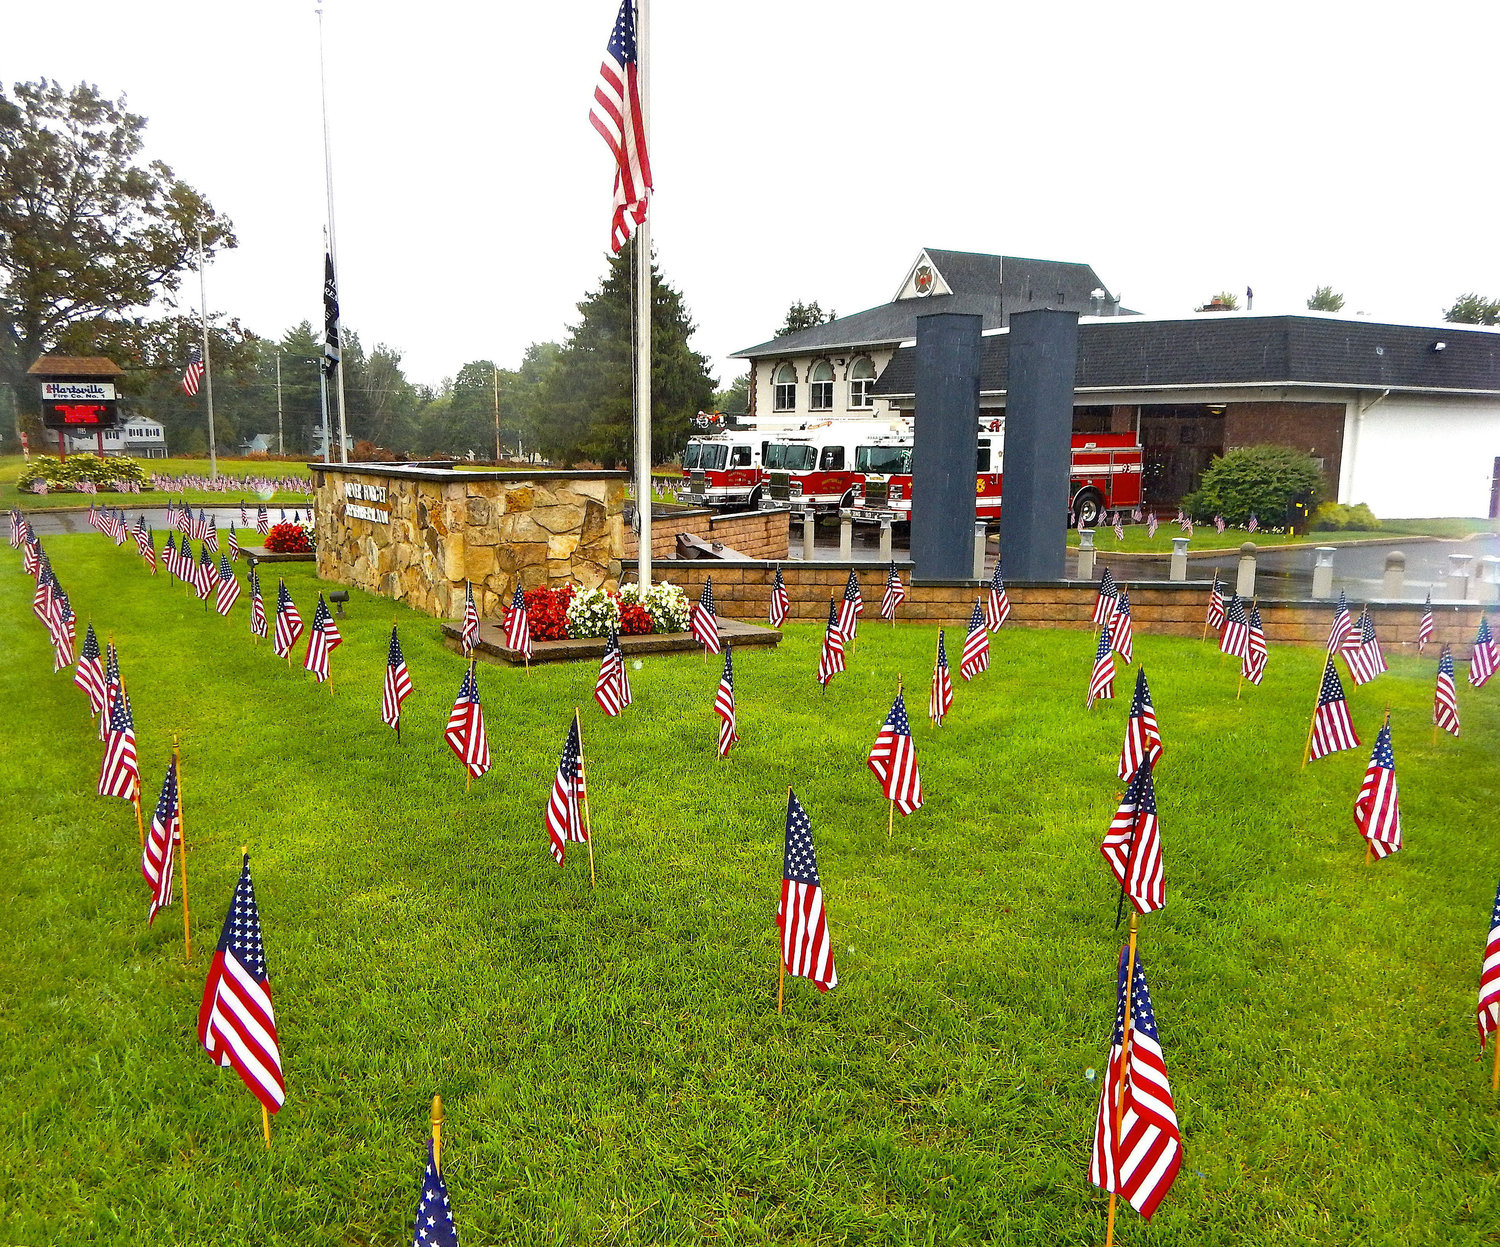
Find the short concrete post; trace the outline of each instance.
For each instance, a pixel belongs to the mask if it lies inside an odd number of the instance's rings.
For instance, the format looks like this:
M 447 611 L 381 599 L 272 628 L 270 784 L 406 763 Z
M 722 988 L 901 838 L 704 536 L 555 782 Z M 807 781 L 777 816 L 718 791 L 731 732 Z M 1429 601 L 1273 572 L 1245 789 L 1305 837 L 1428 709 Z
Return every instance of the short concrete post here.
M 1236 593 L 1241 599 L 1250 600 L 1255 597 L 1256 563 L 1256 544 L 1248 541 L 1241 545 L 1237 572 Z
M 982 581 L 985 577 L 987 537 L 986 521 L 975 520 L 975 535 L 973 569 L 973 579 Z
M 1076 577 L 1081 580 L 1091 580 L 1094 575 L 1096 552 L 1093 540 L 1095 530 L 1079 528 L 1080 541 Z
M 1463 600 L 1468 596 L 1470 573 L 1470 566 L 1473 556 L 1466 554 L 1452 554 L 1448 556 L 1449 565 L 1447 576 L 1448 591 L 1447 595 L 1450 599 Z
M 852 532 L 853 528 L 852 519 L 846 515 L 840 518 L 840 533 L 839 558 L 843 561 L 850 561 L 852 557 Z
M 1189 542 L 1189 538 L 1184 537 L 1172 538 L 1173 548 L 1169 565 L 1169 581 L 1185 582 L 1187 578 L 1187 553 Z
M 1316 557 L 1312 585 L 1312 598 L 1317 599 L 1328 599 L 1332 598 L 1333 574 L 1333 561 L 1336 547 L 1320 546 L 1316 548 Z
M 892 534 L 893 522 L 890 518 L 880 519 L 879 555 L 881 562 L 891 562 L 893 554 L 893 539 Z
M 804 561 L 812 561 L 814 557 L 816 522 L 815 512 L 806 509 L 802 514 L 802 557 Z
M 1479 601 L 1489 603 L 1495 602 L 1500 596 L 1500 557 L 1485 556 L 1479 559 L 1479 573 L 1472 583 L 1471 590 Z
M 1400 600 L 1404 595 L 1404 579 L 1406 559 L 1404 551 L 1389 551 L 1385 559 L 1382 593 L 1384 598 L 1391 601 Z

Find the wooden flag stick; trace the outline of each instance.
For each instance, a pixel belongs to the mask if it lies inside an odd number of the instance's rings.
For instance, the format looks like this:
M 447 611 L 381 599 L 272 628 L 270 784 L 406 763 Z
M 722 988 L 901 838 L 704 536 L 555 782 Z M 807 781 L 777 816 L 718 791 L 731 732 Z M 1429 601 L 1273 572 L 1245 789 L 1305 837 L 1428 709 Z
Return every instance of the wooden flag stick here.
M 183 817 L 183 797 L 182 774 L 178 736 L 174 732 L 173 739 L 173 756 L 176 764 L 177 784 L 179 861 L 182 892 L 185 960 L 190 962 L 191 950 L 188 882 L 186 867 L 187 846 L 185 836 L 185 821 Z
M 779 951 L 778 954 L 780 966 L 778 982 L 777 1011 L 779 1016 L 783 1013 L 785 969 L 785 962 Z M 1500 1053 L 1500 1041 L 1497 1041 L 1497 1053 Z
M 263 1102 L 261 1108 L 263 1131 L 263 1135 L 266 1149 L 269 1150 L 271 1145 L 270 1132 L 270 1125 L 269 1114 Z
M 583 811 L 585 823 L 585 832 L 589 850 L 591 888 L 596 888 L 596 883 L 593 842 L 592 838 L 590 806 L 586 781 L 583 802 Z M 580 710 L 575 705 L 575 721 L 579 742 L 579 762 L 580 774 L 586 775 L 582 738 Z
M 1310 748 L 1316 721 L 1318 705 L 1321 701 L 1322 677 L 1319 677 L 1318 694 L 1313 715 L 1310 721 L 1305 744 L 1301 768 L 1304 769 L 1310 758 Z M 1325 654 L 1325 674 L 1327 667 L 1327 658 Z
M 139 778 L 137 780 L 133 797 L 133 801 L 138 830 L 139 845 L 144 850 L 144 837 Z
M 433 1164 L 436 1172 L 441 1173 L 442 1126 L 445 1119 L 440 1095 L 434 1095 L 431 1107 L 431 1126 L 433 1150 Z
M 1136 956 L 1138 925 L 1138 913 L 1132 913 L 1130 918 L 1127 969 L 1125 981 L 1125 1012 L 1122 1039 L 1121 1066 L 1115 1110 L 1113 1139 L 1114 1151 L 1118 1154 L 1123 1121 L 1125 1083 L 1129 1065 L 1132 1028 L 1132 1001 L 1133 975 Z M 1106 1247 L 1112 1247 L 1117 1194 L 1111 1191 L 1108 1212 Z M 1115 1156 L 1110 1156 L 1106 1161 L 1112 1171 L 1116 1168 Z

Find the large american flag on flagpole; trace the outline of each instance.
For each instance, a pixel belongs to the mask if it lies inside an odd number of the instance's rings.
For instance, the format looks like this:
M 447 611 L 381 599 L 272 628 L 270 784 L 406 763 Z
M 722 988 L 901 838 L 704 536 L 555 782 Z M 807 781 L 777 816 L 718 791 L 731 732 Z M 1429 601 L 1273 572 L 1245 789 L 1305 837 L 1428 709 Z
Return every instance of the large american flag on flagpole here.
M 922 786 L 903 695 L 900 691 L 868 755 L 867 765 L 881 782 L 882 792 L 905 817 L 923 805 Z
M 199 391 L 200 384 L 204 371 L 204 365 L 200 346 L 194 345 L 191 349 L 188 362 L 181 383 L 181 387 L 187 396 L 194 397 Z
M 285 1100 L 285 1086 L 259 916 L 251 878 L 247 853 L 207 976 L 198 1019 L 198 1033 L 201 1045 L 219 1065 L 233 1067 L 268 1112 L 277 1112 Z
M 622 0 L 601 67 L 589 119 L 609 147 L 615 164 L 614 201 L 611 234 L 611 251 L 618 253 L 634 231 L 646 219 L 650 191 L 653 184 L 647 148 L 646 117 L 640 98 L 634 0 Z
M 472 661 L 467 670 L 445 730 L 445 738 L 450 748 L 474 778 L 479 778 L 490 768 L 491 760 L 481 702 Z
M 1125 893 L 1139 912 L 1145 914 L 1164 907 L 1164 862 L 1151 765 L 1143 762 L 1134 773 L 1101 845 L 1101 852 Z
M 1367 841 L 1374 858 L 1382 858 L 1402 848 L 1402 837 L 1398 789 L 1395 774 L 1389 722 L 1388 717 L 1378 735 L 1362 785 L 1353 807 L 1355 824 Z
M 838 981 L 809 817 L 793 793 L 789 789 L 781 898 L 777 914 L 782 940 L 781 957 L 787 973 L 808 978 L 822 991 L 830 990 Z

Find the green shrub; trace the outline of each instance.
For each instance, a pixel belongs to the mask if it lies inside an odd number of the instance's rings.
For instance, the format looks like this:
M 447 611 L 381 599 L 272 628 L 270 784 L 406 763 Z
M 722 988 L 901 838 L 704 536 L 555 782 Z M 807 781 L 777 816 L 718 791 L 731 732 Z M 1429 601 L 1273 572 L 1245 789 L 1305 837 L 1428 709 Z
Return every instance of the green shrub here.
M 1253 513 L 1261 525 L 1278 527 L 1285 523 L 1289 507 L 1299 495 L 1311 494 L 1315 501 L 1323 486 L 1322 477 L 1314 459 L 1301 451 L 1278 445 L 1258 445 L 1231 450 L 1228 454 L 1216 457 L 1204 474 L 1198 489 L 1183 499 L 1183 507 L 1197 520 L 1210 520 L 1221 514 L 1229 525 L 1244 526 Z
M 1339 531 L 1343 530 L 1370 531 L 1378 530 L 1382 523 L 1365 503 L 1350 506 L 1331 502 L 1322 504 L 1315 513 L 1311 526 L 1314 531 Z
M 103 490 L 117 482 L 129 482 L 150 489 L 147 474 L 134 459 L 125 456 L 101 457 L 87 453 L 77 453 L 60 462 L 54 457 L 34 456 L 16 479 L 19 492 L 28 492 L 37 480 L 44 480 L 50 490 L 76 490 L 84 481 L 92 482 Z

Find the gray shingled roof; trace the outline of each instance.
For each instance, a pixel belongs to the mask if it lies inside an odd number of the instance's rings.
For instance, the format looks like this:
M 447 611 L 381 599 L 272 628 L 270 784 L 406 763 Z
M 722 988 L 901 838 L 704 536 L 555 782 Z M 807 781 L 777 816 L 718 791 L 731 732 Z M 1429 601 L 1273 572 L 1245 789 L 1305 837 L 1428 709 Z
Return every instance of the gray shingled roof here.
M 1076 387 L 1081 390 L 1280 383 L 1500 394 L 1500 332 L 1459 326 L 1431 327 L 1301 315 L 1255 316 L 1217 314 L 1177 320 L 1107 319 L 1080 324 Z M 1008 333 L 986 336 L 981 347 L 981 393 L 1001 394 L 1008 386 Z M 875 393 L 882 397 L 910 398 L 914 387 L 914 348 L 899 349 L 876 382 Z M 1438 340 L 1447 343 L 1442 352 L 1431 349 Z

